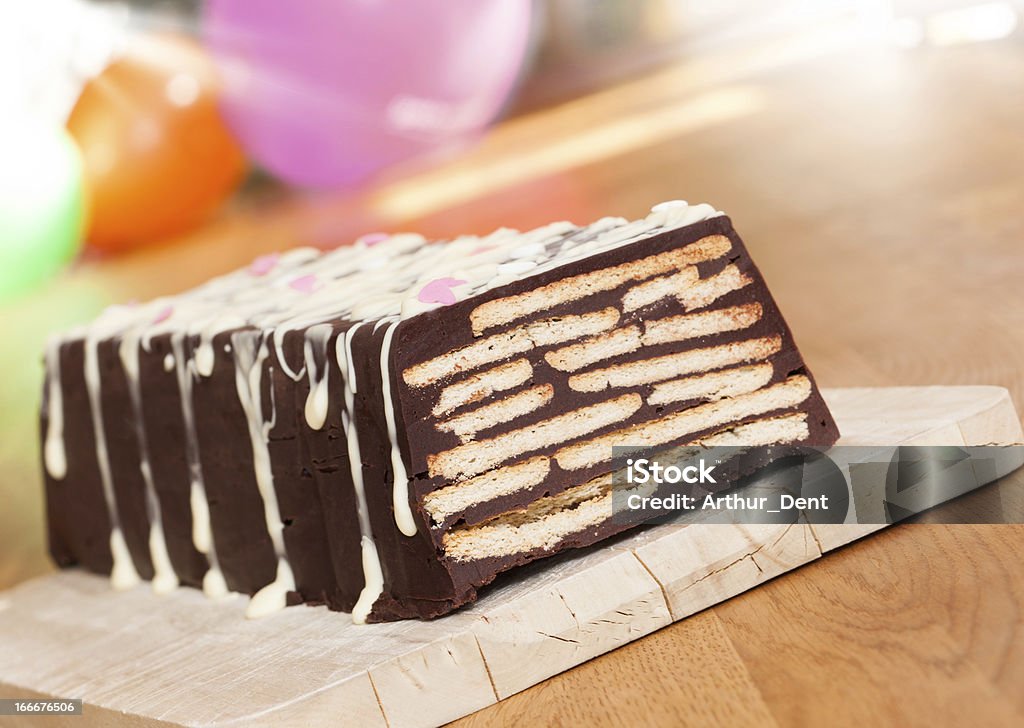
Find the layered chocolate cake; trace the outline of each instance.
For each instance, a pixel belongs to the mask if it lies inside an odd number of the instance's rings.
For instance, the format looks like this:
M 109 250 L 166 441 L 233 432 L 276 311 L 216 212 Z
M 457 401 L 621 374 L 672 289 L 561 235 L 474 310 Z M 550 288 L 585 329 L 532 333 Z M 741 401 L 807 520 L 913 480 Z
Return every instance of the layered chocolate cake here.
M 525 233 L 510 230 L 431 243 L 414 234 L 374 235 L 327 253 L 305 248 L 258 259 L 252 265 L 180 295 L 109 309 L 93 324 L 51 341 L 47 352 L 42 424 L 50 548 L 56 563 L 110 574 L 116 588 L 148 579 L 159 593 L 189 584 L 216 596 L 234 592 L 252 595 L 248 611 L 253 617 L 302 600 L 350 612 L 355 622 L 438 616 L 474 599 L 479 588 L 510 567 L 606 538 L 627 527 L 611 518 L 612 445 L 832 444 L 839 435 L 782 317 L 728 218 L 708 206 L 671 201 L 637 222 L 608 217 L 583 228 L 560 222 Z

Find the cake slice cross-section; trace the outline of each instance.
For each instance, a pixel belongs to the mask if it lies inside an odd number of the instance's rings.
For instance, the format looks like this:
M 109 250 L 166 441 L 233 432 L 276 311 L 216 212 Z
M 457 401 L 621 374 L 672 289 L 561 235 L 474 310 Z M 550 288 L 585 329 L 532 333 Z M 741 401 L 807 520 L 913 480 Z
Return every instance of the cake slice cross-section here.
M 320 603 L 352 614 L 354 622 L 436 617 L 474 600 L 479 589 L 508 569 L 571 548 L 594 544 L 630 526 L 611 517 L 612 446 L 828 444 L 838 439 L 837 429 L 765 283 L 727 217 L 708 206 L 670 201 L 636 222 L 607 217 L 584 227 L 559 222 L 526 233 L 509 230 L 433 243 L 411 234 L 369 236 L 330 252 L 300 249 L 268 257 L 185 293 L 136 305 L 111 307 L 96 322 L 51 340 L 47 350 L 42 423 L 50 548 L 56 563 L 111 574 L 117 588 L 148 578 L 157 592 L 194 585 L 215 596 L 237 591 L 251 596 L 248 613 L 255 618 L 291 603 Z

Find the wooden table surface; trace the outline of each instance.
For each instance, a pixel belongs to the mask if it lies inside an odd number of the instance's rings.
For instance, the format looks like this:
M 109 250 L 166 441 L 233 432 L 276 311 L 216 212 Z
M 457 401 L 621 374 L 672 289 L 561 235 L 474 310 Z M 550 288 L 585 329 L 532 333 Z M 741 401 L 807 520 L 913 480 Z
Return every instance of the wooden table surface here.
M 899 49 L 839 30 L 717 56 L 713 52 L 583 99 L 509 119 L 478 146 L 456 157 L 385 179 L 359 194 L 297 199 L 262 193 L 236 204 L 218 220 L 173 244 L 116 260 L 88 260 L 46 290 L 0 312 L 0 498 L 0 589 L 52 568 L 45 557 L 35 412 L 40 376 L 38 361 L 45 333 L 91 317 L 106 303 L 179 290 L 266 252 L 302 243 L 333 245 L 372 230 L 414 229 L 432 236 L 489 231 L 500 224 L 523 228 L 562 218 L 585 222 L 605 214 L 640 216 L 652 203 L 671 198 L 708 201 L 729 212 L 777 297 L 821 385 L 994 384 L 1007 387 L 1024 410 L 1024 49 L 1019 38 L 944 48 Z M 657 725 L 1022 724 L 1024 712 L 1024 526 L 910 524 L 898 526 L 545 682 L 460 722 L 467 726 L 643 723 Z M 1018 494 L 1024 479 L 1019 473 L 999 485 Z

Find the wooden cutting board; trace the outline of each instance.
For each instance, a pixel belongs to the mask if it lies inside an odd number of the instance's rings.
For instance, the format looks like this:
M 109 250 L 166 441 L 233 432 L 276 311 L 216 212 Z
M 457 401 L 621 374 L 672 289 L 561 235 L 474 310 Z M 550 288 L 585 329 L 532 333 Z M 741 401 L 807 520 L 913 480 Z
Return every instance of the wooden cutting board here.
M 563 555 L 505 577 L 475 605 L 435 621 L 352 626 L 347 616 L 319 608 L 294 607 L 260 621 L 245 620 L 243 597 L 215 603 L 190 588 L 160 598 L 143 585 L 129 592 L 113 593 L 105 579 L 73 570 L 42 577 L 0 594 L 0 697 L 84 698 L 84 716 L 47 719 L 76 727 L 122 725 L 305 725 L 413 726 L 438 724 L 471 713 L 596 656 L 738 594 L 883 527 L 879 525 L 796 525 L 659 525 L 579 553 Z M 994 387 L 915 387 L 824 391 L 847 445 L 975 445 L 1024 443 L 1020 421 L 1006 390 Z M 1021 449 L 1013 449 L 994 470 L 970 471 L 965 493 L 1020 466 Z

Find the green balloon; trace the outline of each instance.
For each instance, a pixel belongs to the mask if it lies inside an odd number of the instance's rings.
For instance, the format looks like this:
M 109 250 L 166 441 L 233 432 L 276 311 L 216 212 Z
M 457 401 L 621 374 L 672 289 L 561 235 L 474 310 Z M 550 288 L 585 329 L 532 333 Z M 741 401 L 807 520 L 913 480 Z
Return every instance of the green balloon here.
M 0 305 L 33 288 L 52 276 L 74 257 L 81 243 L 85 208 L 81 155 L 70 135 L 61 127 L 52 128 L 44 124 L 5 124 L 0 125 Z

